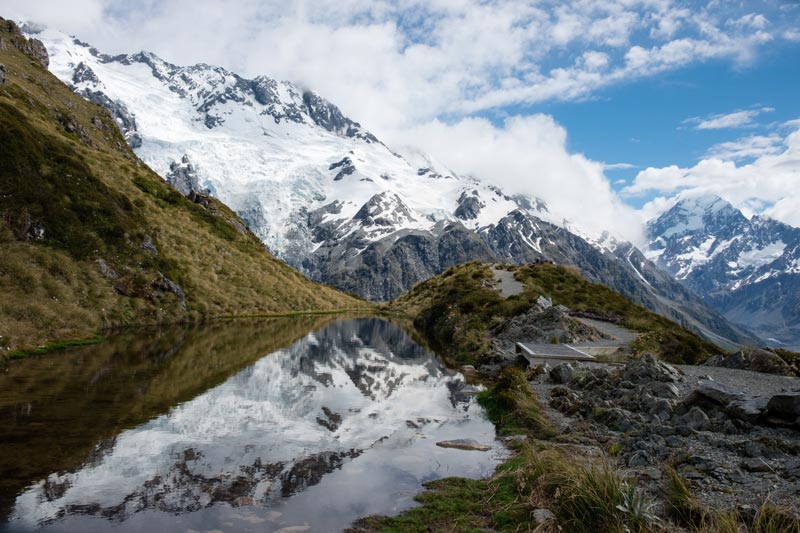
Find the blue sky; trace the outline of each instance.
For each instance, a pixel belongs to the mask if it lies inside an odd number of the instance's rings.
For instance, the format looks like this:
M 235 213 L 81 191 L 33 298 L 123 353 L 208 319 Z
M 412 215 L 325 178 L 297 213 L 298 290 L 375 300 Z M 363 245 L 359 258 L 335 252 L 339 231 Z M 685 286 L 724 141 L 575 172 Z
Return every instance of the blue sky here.
M 396 149 L 413 144 L 456 172 L 473 174 L 510 190 L 544 198 L 564 218 L 583 228 L 605 227 L 626 238 L 637 239 L 630 230 L 686 195 L 719 194 L 749 214 L 760 213 L 800 226 L 800 126 L 800 104 L 800 3 L 796 0 L 566 0 L 244 0 L 230 4 L 211 0 L 40 0 L 4 0 L 5 16 L 34 20 L 81 37 L 109 54 L 147 49 L 176 64 L 206 63 L 220 65 L 249 77 L 263 74 L 296 82 L 320 93 Z M 630 163 L 631 168 L 610 168 L 604 164 Z
M 584 153 L 592 159 L 609 163 L 631 163 L 636 168 L 610 169 L 606 171 L 618 191 L 623 185 L 614 183 L 623 178 L 628 184 L 642 168 L 667 166 L 672 164 L 687 167 L 702 159 L 710 147 L 745 135 L 766 134 L 776 129 L 775 125 L 800 117 L 800 43 L 780 43 L 752 65 L 741 66 L 722 61 L 716 61 L 695 65 L 634 82 L 608 88 L 582 101 L 572 102 L 554 102 L 539 106 L 541 111 L 552 114 L 569 131 L 568 150 Z M 752 125 L 742 128 L 698 129 L 683 121 L 691 117 L 700 117 L 770 107 L 775 111 L 761 113 Z M 630 200 L 638 206 L 649 196 Z

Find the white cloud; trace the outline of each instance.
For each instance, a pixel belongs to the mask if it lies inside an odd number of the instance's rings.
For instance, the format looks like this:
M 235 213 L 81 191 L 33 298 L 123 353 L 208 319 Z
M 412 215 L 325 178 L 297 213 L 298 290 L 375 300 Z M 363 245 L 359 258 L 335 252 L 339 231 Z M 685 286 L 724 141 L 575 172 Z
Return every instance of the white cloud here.
M 68 31 L 112 54 L 146 48 L 178 64 L 205 62 L 225 66 L 250 77 L 261 74 L 297 81 L 320 92 L 377 133 L 400 125 L 410 126 L 443 117 L 461 117 L 502 106 L 582 98 L 601 88 L 710 59 L 751 60 L 765 43 L 790 30 L 756 13 L 733 13 L 713 5 L 688 10 L 670 0 L 586 0 L 529 2 L 525 0 L 490 1 L 476 0 L 321 0 L 286 3 L 278 0 L 245 0 L 227 4 L 212 0 L 81 0 L 65 3 L 61 0 L 4 0 L 6 14 L 33 18 Z
M 508 118 L 500 128 L 482 118 L 467 118 L 453 124 L 433 121 L 399 133 L 410 143 L 418 143 L 429 148 L 447 166 L 457 173 L 474 174 L 500 186 L 509 193 L 523 193 L 542 198 L 548 204 L 550 211 L 568 219 L 571 225 L 593 236 L 599 236 L 603 229 L 635 242 L 641 242 L 642 237 L 638 217 L 632 209 L 620 201 L 603 172 L 604 165 L 590 160 L 582 155 L 570 153 L 566 147 L 567 131 L 547 115 L 535 115 Z
M 706 158 L 712 158 L 726 160 L 739 160 L 751 158 L 756 158 L 768 155 L 776 155 L 783 151 L 783 145 L 784 139 L 777 133 L 766 135 L 755 135 L 717 144 L 711 147 L 706 153 Z
M 585 67 L 586 69 L 591 71 L 603 69 L 609 64 L 609 57 L 606 53 L 595 51 L 586 51 L 581 57 L 581 62 Z
M 774 111 L 774 108 L 763 107 L 758 109 L 740 110 L 728 113 L 712 115 L 706 118 L 694 117 L 685 120 L 684 123 L 693 124 L 695 129 L 702 130 L 751 127 L 755 125 L 755 120 L 760 114 Z
M 641 209 L 642 217 L 651 218 L 672 205 L 679 196 L 711 193 L 719 195 L 749 214 L 760 213 L 800 228 L 800 127 L 781 137 L 769 136 L 765 142 L 768 148 L 751 163 L 738 165 L 733 161 L 713 157 L 701 160 L 694 167 L 682 168 L 674 165 L 662 168 L 647 168 L 639 173 L 632 184 L 623 190 L 623 194 L 630 196 L 640 196 L 654 192 L 660 195 Z M 749 137 L 738 142 L 743 148 L 746 144 Z M 751 153 L 757 153 L 760 149 L 754 148 Z

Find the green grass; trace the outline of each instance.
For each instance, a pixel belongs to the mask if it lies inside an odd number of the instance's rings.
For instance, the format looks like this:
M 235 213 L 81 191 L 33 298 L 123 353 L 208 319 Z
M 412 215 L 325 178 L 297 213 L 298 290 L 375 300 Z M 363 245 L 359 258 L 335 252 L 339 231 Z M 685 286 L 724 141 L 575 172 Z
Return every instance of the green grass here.
M 665 492 L 666 511 L 678 524 L 698 530 L 708 527 L 713 518 L 712 514 L 698 503 L 691 493 L 683 479 L 674 468 L 668 467 L 665 471 Z
M 542 439 L 552 438 L 556 433 L 544 417 L 541 406 L 527 381 L 525 373 L 518 368 L 508 367 L 502 372 L 497 383 L 490 389 L 479 394 L 478 400 L 485 410 L 488 417 L 495 425 L 499 434 L 504 435 L 528 435 Z
M 698 363 L 721 351 L 717 347 L 668 319 L 647 310 L 605 286 L 589 282 L 573 268 L 544 263 L 517 267 L 507 266 L 525 286 L 521 294 L 504 299 L 491 287 L 493 276 L 488 265 L 475 261 L 451 268 L 440 275 L 421 283 L 391 303 L 392 310 L 405 313 L 414 318 L 414 324 L 452 364 L 478 364 L 489 355 L 491 330 L 504 320 L 524 313 L 533 307 L 541 295 L 551 298 L 554 304 L 561 304 L 573 310 L 605 316 L 620 322 L 622 326 L 641 334 L 631 347 L 634 353 L 652 352 L 663 359 L 675 363 Z
M 10 360 L 20 359 L 32 355 L 40 355 L 62 350 L 73 347 L 97 344 L 104 341 L 105 337 L 101 335 L 95 335 L 90 337 L 74 339 L 68 339 L 59 341 L 51 342 L 41 346 L 16 349 L 6 354 Z
M 228 315 L 223 315 L 217 318 L 230 320 L 250 318 L 292 318 L 306 316 L 333 315 L 349 314 L 360 311 L 358 308 L 351 308 L 349 309 L 321 310 L 317 311 L 303 311 L 279 313 L 242 314 Z M 371 311 L 372 307 L 365 307 L 363 310 Z M 370 316 L 375 315 L 370 312 Z
M 774 505 L 767 499 L 761 506 L 751 527 L 752 533 L 800 533 L 800 520 L 791 514 L 791 509 Z
M 70 143 L 54 136 L 45 136 L 32 129 L 27 118 L 19 109 L 5 101 L 0 101 L 0 145 L 4 146 L 0 154 L 0 211 L 14 233 L 21 234 L 32 220 L 45 228 L 43 244 L 61 248 L 78 260 L 92 256 L 132 252 L 124 243 L 124 235 L 137 229 L 144 223 L 141 213 L 135 212 L 132 204 L 126 196 L 109 188 L 88 166 L 84 159 L 71 148 Z
M 616 470 L 606 464 L 598 467 L 587 466 L 554 448 L 527 444 L 519 449 L 517 455 L 500 466 L 492 478 L 485 480 L 450 478 L 427 483 L 425 492 L 415 498 L 422 506 L 410 510 L 397 517 L 367 517 L 356 522 L 352 531 L 407 532 L 448 531 L 530 531 L 537 527 L 533 517 L 535 509 L 546 508 L 555 512 L 557 524 L 550 524 L 548 530 L 583 532 L 597 532 L 647 531 L 654 521 L 650 511 L 649 502 L 638 490 L 625 482 Z M 642 502 L 638 507 L 632 501 Z

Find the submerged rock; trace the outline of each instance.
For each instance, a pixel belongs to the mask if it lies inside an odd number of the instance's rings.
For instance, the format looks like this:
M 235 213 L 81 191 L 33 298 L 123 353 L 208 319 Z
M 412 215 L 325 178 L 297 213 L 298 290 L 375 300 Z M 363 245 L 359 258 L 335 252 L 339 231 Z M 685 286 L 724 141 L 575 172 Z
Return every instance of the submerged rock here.
M 437 446 L 445 448 L 449 448 L 472 451 L 489 451 L 492 447 L 488 445 L 482 444 L 473 439 L 455 439 L 457 440 L 441 441 L 436 443 Z

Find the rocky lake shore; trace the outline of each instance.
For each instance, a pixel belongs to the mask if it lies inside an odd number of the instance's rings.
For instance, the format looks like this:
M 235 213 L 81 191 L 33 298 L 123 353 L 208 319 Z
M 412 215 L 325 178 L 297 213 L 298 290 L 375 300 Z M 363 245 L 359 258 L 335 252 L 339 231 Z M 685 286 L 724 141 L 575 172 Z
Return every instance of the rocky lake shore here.
M 594 363 L 563 363 L 537 376 L 531 383 L 548 415 L 562 434 L 599 448 L 655 499 L 663 496 L 664 467 L 673 468 L 685 481 L 701 504 L 711 508 L 729 510 L 754 516 L 762 502 L 768 499 L 774 504 L 788 506 L 797 514 L 800 510 L 800 379 L 731 369 L 701 366 L 671 366 L 646 355 L 640 359 L 621 365 Z

